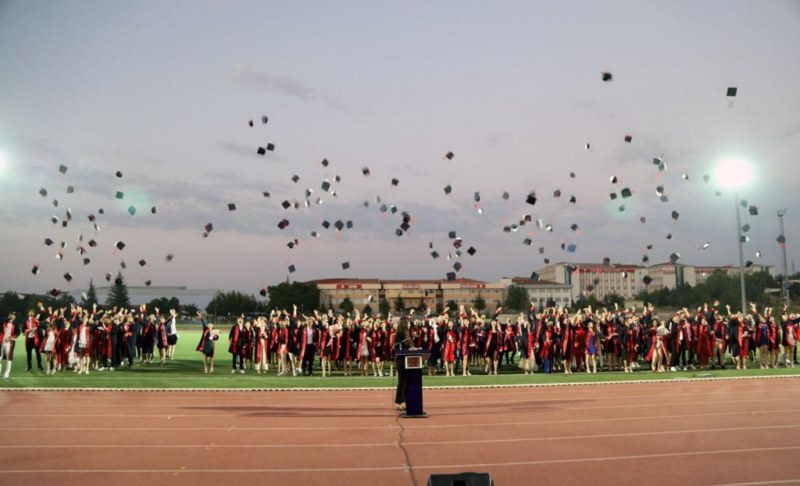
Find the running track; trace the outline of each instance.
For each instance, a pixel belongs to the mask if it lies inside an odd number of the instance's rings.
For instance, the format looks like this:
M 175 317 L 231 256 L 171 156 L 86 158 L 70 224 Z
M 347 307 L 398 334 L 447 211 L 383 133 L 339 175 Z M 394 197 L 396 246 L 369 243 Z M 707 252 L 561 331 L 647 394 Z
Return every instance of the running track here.
M 0 484 L 112 485 L 116 486 L 161 484 L 198 486 L 223 484 L 384 485 L 425 485 L 429 474 L 468 471 L 490 472 L 497 485 L 529 484 L 642 485 L 800 484 L 800 378 L 761 379 L 512 388 L 439 389 L 425 391 L 427 419 L 399 419 L 391 409 L 390 390 L 249 392 L 169 391 L 0 391 Z

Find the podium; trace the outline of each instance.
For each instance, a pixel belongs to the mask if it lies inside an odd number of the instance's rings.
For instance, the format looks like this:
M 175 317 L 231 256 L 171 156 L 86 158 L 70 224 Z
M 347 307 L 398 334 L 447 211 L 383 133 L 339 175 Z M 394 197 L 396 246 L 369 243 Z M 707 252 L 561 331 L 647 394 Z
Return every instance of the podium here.
M 396 351 L 396 358 L 398 361 L 398 369 L 404 369 L 406 385 L 406 412 L 402 416 L 408 418 L 424 418 L 428 416 L 424 413 L 423 403 L 422 372 L 427 366 L 427 361 L 430 356 L 430 351 L 419 349 L 404 349 Z M 401 366 L 400 360 L 404 366 Z

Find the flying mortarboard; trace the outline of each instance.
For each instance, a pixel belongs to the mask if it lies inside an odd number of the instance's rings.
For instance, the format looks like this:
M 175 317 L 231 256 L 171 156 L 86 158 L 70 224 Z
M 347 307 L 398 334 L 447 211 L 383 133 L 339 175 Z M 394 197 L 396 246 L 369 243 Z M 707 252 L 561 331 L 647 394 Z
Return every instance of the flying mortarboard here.
M 288 226 L 289 226 L 290 222 L 286 219 L 284 219 L 280 221 L 277 226 L 282 230 Z
M 211 223 L 207 223 L 204 227 L 205 231 L 208 233 L 210 233 L 213 229 L 213 224 Z
M 137 263 L 142 267 L 145 266 L 147 264 L 146 260 L 142 259 Z
M 268 117 L 265 115 L 264 114 L 261 118 L 262 124 L 267 124 L 268 122 Z
M 474 194 L 473 198 L 475 202 L 480 202 L 480 194 L 477 190 Z
M 369 176 L 370 174 L 370 169 L 367 167 L 363 167 L 362 170 L 362 174 L 365 176 Z
M 254 124 L 253 120 L 249 120 L 248 123 L 249 126 L 252 127 L 254 126 Z
M 262 288 L 259 290 L 259 294 L 263 297 L 266 297 L 267 295 L 267 290 L 266 288 Z
M 61 293 L 62 292 L 58 289 L 55 288 L 49 291 L 49 295 L 53 296 L 54 297 L 58 297 Z
M 84 265 L 88 265 L 90 262 L 90 258 L 86 257 L 84 258 L 83 259 L 83 263 Z
M 46 238 L 44 241 L 45 245 L 50 246 L 55 242 L 50 238 Z
M 31 273 L 34 275 L 38 275 L 40 269 L 38 265 L 39 264 L 33 265 Z
M 632 196 L 632 192 L 628 187 L 624 188 L 620 191 L 620 195 L 624 198 L 628 198 Z
M 751 226 L 747 223 L 746 223 L 741 227 L 742 231 L 746 233 L 747 232 L 751 229 Z
M 577 245 L 573 243 L 571 243 L 566 247 L 567 252 L 571 253 L 575 253 L 576 249 L 577 249 Z
M 573 196 L 570 196 L 569 202 L 573 204 L 576 204 L 577 198 L 576 200 L 576 196 L 572 195 Z
M 553 194 L 554 199 L 555 198 L 559 198 L 561 195 L 561 191 L 558 189 L 556 189 Z
M 123 199 L 124 195 L 125 194 L 121 191 L 116 191 L 115 197 L 118 199 Z
M 324 221 L 320 224 L 326 229 L 329 229 L 330 225 L 330 223 L 326 220 L 322 220 Z
M 675 264 L 680 258 L 680 256 L 679 254 L 674 252 L 674 253 L 671 254 L 669 258 L 670 258 L 671 263 Z
M 59 172 L 63 174 L 64 174 L 68 171 L 68 167 L 65 165 L 61 164 L 59 167 Z
M 612 176 L 610 177 L 610 181 L 612 184 L 616 184 L 618 182 L 618 178 L 616 176 Z
M 758 208 L 755 206 L 751 206 L 753 205 L 749 206 L 749 213 L 751 216 L 755 216 L 758 215 Z
M 502 197 L 504 200 L 508 200 L 510 198 L 510 194 L 506 191 L 504 191 L 502 195 Z
M 678 220 L 679 216 L 679 215 L 678 211 L 674 210 L 673 210 L 671 214 L 672 219 L 676 221 Z
M 533 245 L 532 244 L 532 240 L 530 238 L 526 238 L 523 240 L 523 244 L 529 246 Z
M 779 235 L 776 239 L 776 241 L 780 244 L 784 244 L 786 240 L 784 235 Z
M 444 187 L 444 191 L 446 195 L 447 195 L 451 194 L 452 190 L 452 189 L 451 185 L 447 185 Z
M 646 224 L 646 217 L 642 216 L 641 218 L 640 216 L 640 222 L 644 224 L 645 222 Z
M 295 265 L 291 264 L 293 265 L 289 265 L 288 269 L 289 273 L 292 273 L 296 271 L 296 269 Z
M 615 192 L 613 192 L 609 194 L 611 200 L 613 200 L 617 199 L 618 196 L 617 195 Z
M 533 193 L 529 193 L 526 199 L 527 204 L 534 205 L 536 204 L 537 200 L 535 193 L 531 192 Z
M 430 253 L 430 254 L 433 259 L 438 259 L 439 257 L 439 253 L 436 251 L 434 251 Z
M 457 272 L 461 270 L 462 266 L 463 265 L 459 262 L 455 262 L 453 265 L 453 267 Z
M 607 82 L 609 82 L 613 80 L 613 76 L 612 73 L 608 72 L 603 72 L 601 76 L 602 76 L 602 81 Z
M 68 272 L 66 272 L 63 276 L 63 277 L 67 282 L 71 282 L 72 278 L 73 279 L 72 275 Z
M 751 261 L 749 260 L 745 262 L 745 267 L 751 267 L 754 263 Z
M 346 261 L 341 264 L 343 270 L 346 270 L 350 268 L 350 264 L 349 261 Z
M 75 186 L 70 185 L 68 187 L 67 185 L 66 192 L 67 194 L 71 194 L 75 192 L 74 187 Z
M 227 206 L 228 210 L 231 211 L 235 211 L 237 208 L 235 203 L 228 203 Z
M 645 254 L 642 258 L 642 262 L 645 263 L 649 262 L 649 256 Z
M 709 242 L 705 242 L 700 248 L 701 250 L 705 250 L 709 248 L 711 246 Z
M 727 89 L 726 96 L 729 97 L 735 97 L 737 94 L 738 87 L 728 87 Z
M 454 153 L 452 151 L 448 151 L 445 155 L 445 158 L 449 160 L 452 160 L 454 157 Z
M 629 143 L 631 143 L 632 139 L 632 136 L 630 135 L 625 135 L 624 140 L 624 142 Z
M 166 255 L 165 259 L 167 262 L 171 262 L 174 258 L 174 255 L 171 253 Z
M 48 192 L 44 187 L 41 187 L 39 191 L 40 196 L 45 197 L 47 196 Z
M 448 272 L 446 275 L 448 281 L 454 281 L 456 278 L 456 273 L 454 272 Z
M 572 231 L 577 231 L 578 227 L 578 225 L 574 223 L 570 226 L 570 227 Z
M 474 255 L 477 251 L 474 247 L 470 247 L 467 251 L 467 252 L 470 256 L 474 256 Z
M 338 220 L 334 223 L 334 227 L 338 230 L 341 231 L 344 227 L 344 223 L 340 220 Z
M 397 186 L 399 184 L 399 180 L 397 178 L 393 178 L 391 181 L 391 185 L 393 186 Z
M 321 165 L 324 167 L 328 167 L 329 163 L 329 161 L 325 158 L 321 161 Z
M 269 151 L 274 151 L 275 147 L 276 146 L 272 143 L 268 143 L 266 147 L 266 150 Z
M 570 172 L 570 175 L 569 173 L 570 178 L 575 178 L 576 176 L 575 172 Z
M 326 179 L 325 178 L 321 184 L 321 189 L 326 192 L 329 191 L 329 190 L 331 186 L 330 182 Z
M 260 147 L 260 145 L 257 150 L 257 154 L 262 156 L 266 154 L 266 150 L 264 147 Z
M 53 205 L 54 207 L 58 207 L 59 203 L 57 199 L 54 199 L 53 201 Z

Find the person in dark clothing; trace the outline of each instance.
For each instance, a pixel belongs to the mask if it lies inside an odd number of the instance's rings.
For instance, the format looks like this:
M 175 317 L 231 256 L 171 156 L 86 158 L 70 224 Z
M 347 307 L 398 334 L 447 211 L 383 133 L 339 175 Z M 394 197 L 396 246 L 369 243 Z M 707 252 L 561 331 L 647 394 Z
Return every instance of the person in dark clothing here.
M 406 393 L 407 389 L 406 378 L 405 361 L 403 357 L 399 356 L 396 359 L 396 363 L 398 379 L 395 397 L 395 410 L 400 411 L 405 410 Z M 396 351 L 410 348 L 411 341 L 409 332 L 408 319 L 405 317 L 401 317 L 395 332 L 395 343 L 394 347 Z

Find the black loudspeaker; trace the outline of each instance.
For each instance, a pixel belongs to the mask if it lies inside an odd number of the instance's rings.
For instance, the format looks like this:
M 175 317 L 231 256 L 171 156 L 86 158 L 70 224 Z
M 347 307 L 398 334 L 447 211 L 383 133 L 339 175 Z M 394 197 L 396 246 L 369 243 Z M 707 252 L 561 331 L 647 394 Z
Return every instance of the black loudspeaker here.
M 433 474 L 429 476 L 427 486 L 493 486 L 494 484 L 490 474 L 486 473 L 462 472 L 464 473 L 452 474 Z

